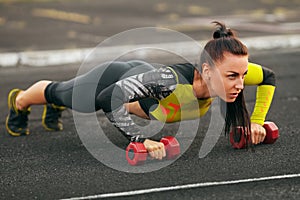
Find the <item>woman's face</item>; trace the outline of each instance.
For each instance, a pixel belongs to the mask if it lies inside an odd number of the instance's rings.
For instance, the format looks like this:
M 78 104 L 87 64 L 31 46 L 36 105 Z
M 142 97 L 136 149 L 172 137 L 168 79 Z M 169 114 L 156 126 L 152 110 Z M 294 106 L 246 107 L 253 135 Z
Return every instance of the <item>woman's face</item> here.
M 248 70 L 248 56 L 244 56 L 234 55 L 230 53 L 224 52 L 224 59 L 220 62 L 215 63 L 215 67 L 209 68 L 209 73 L 210 81 L 209 81 L 211 96 L 218 96 L 227 102 L 234 102 L 241 91 L 244 87 L 244 78 Z

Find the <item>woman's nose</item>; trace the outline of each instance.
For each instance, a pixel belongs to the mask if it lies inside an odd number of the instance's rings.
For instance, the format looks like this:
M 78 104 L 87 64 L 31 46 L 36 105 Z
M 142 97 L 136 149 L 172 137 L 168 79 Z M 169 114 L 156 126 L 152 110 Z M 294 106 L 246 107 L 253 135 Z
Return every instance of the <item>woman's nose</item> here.
M 236 89 L 241 90 L 244 88 L 244 79 L 243 78 L 239 78 L 237 81 L 236 86 L 235 84 Z

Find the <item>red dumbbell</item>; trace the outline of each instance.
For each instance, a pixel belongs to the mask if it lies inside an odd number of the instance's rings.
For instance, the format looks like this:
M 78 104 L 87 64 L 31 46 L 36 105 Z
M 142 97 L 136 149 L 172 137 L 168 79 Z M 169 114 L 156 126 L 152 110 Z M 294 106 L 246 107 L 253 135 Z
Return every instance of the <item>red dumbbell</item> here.
M 241 127 L 237 127 L 236 129 L 236 133 L 233 131 L 230 132 L 230 142 L 235 149 L 241 149 L 246 147 L 246 136 L 247 138 L 248 142 L 251 139 L 249 133 L 247 136 L 243 133 L 243 131 Z M 275 123 L 267 121 L 267 122 L 264 123 L 263 127 L 265 128 L 266 132 L 266 136 L 263 142 L 265 144 L 272 144 L 278 139 L 279 135 L 279 133 L 278 128 Z
M 131 142 L 126 149 L 126 158 L 129 164 L 133 166 L 140 165 L 144 164 L 144 163 L 147 159 L 148 152 L 147 151 L 143 144 L 144 143 L 136 142 Z M 175 138 L 171 136 L 168 136 L 163 138 L 159 141 L 162 142 L 164 144 L 166 152 L 166 159 L 171 160 L 171 159 L 175 159 L 180 153 L 180 147 L 179 143 L 176 138 Z
M 263 142 L 265 144 L 271 144 L 275 143 L 275 142 L 279 137 L 279 132 L 278 128 L 275 123 L 268 121 L 266 122 L 265 122 L 263 126 L 266 130 L 266 136 Z

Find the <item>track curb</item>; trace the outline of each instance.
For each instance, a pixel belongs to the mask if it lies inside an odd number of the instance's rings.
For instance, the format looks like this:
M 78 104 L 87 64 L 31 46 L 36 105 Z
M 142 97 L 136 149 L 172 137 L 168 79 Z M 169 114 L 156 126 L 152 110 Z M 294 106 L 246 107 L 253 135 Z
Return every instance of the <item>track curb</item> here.
M 96 48 L 83 48 L 81 49 L 75 49 L 53 50 L 37 51 L 15 52 L 0 53 L 0 68 L 25 66 L 39 67 L 54 66 L 67 64 L 80 63 L 84 61 L 84 59 Z M 281 35 L 265 36 L 255 37 L 241 38 L 241 40 L 249 49 L 254 51 L 263 50 L 270 50 L 282 48 L 296 48 L 300 47 L 300 35 L 296 34 L 292 35 Z M 129 47 L 130 49 L 135 48 L 147 47 L 147 45 L 137 45 L 135 46 L 124 46 L 102 47 L 101 52 L 105 52 L 105 56 L 119 55 L 118 53 L 126 51 Z M 163 50 L 165 46 L 166 47 L 170 48 L 170 45 L 175 48 L 181 49 L 185 49 L 184 53 L 189 54 L 197 54 L 193 48 L 188 48 L 190 44 L 187 44 L 190 42 L 179 42 L 181 43 L 173 44 L 168 43 L 164 44 L 158 44 Z M 199 41 L 199 44 L 203 44 L 207 41 Z

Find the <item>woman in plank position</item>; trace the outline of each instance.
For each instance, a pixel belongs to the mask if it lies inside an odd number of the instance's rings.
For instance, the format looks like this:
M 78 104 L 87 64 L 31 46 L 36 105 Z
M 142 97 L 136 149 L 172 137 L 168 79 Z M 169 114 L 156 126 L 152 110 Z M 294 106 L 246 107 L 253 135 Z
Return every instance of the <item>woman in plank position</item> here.
M 232 127 L 242 126 L 245 131 L 251 135 L 251 144 L 257 144 L 263 141 L 266 135 L 266 131 L 262 126 L 272 101 L 275 88 L 275 76 L 273 71 L 260 65 L 248 62 L 248 49 L 235 35 L 233 31 L 229 29 L 222 23 L 215 21 L 216 27 L 212 39 L 207 42 L 200 56 L 200 63 L 196 66 L 190 63 L 177 64 L 155 68 L 149 64 L 141 61 L 115 62 L 105 63 L 82 75 L 68 81 L 56 82 L 44 80 L 37 82 L 26 90 L 14 89 L 10 92 L 8 98 L 9 114 L 6 121 L 6 129 L 11 136 L 29 135 L 27 123 L 31 105 L 45 104 L 43 119 L 44 126 L 49 129 L 62 130 L 62 125 L 59 119 L 63 106 L 81 112 L 89 113 L 102 109 L 113 125 L 131 141 L 142 142 L 152 158 L 161 159 L 166 155 L 163 143 L 148 139 L 141 132 L 130 116 L 131 113 L 143 118 L 160 120 L 168 123 L 201 117 L 206 113 L 215 97 L 219 97 L 226 107 L 225 118 L 225 133 L 229 132 Z M 256 103 L 252 115 L 248 115 L 243 94 L 244 85 L 257 85 Z M 83 98 L 82 103 L 74 103 L 73 98 Z M 189 102 L 195 102 L 195 98 L 199 106 L 189 107 Z M 182 99 L 184 99 L 184 104 L 181 104 Z M 189 109 L 187 113 L 183 111 Z

